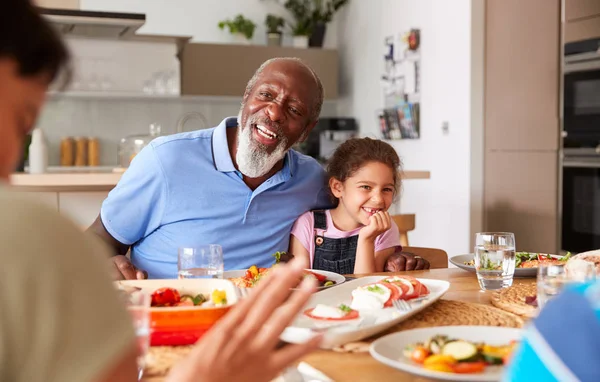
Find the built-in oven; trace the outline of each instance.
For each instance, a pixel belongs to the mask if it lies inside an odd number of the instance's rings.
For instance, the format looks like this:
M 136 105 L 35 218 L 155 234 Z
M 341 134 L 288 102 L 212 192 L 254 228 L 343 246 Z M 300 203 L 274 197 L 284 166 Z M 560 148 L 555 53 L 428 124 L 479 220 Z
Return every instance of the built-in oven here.
M 562 246 L 562 250 L 578 253 L 600 248 L 600 150 L 594 149 L 583 149 L 565 149 L 563 161 L 562 216 Z
M 564 103 L 563 115 L 564 119 L 564 147 L 572 148 L 576 147 L 593 148 L 600 146 L 600 41 L 587 41 L 585 46 L 578 43 L 566 47 L 566 52 L 575 52 L 565 56 L 563 97 Z M 580 47 L 583 49 L 573 50 L 573 47 Z

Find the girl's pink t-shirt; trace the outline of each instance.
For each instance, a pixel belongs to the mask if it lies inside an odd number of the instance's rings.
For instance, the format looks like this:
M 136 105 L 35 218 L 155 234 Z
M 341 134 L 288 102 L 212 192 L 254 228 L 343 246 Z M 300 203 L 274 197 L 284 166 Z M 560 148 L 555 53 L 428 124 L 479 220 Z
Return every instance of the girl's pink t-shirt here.
M 314 237 L 315 233 L 314 224 L 314 216 L 311 210 L 300 216 L 295 223 L 292 229 L 291 234 L 295 236 L 309 253 L 311 268 L 314 260 L 315 246 Z M 392 220 L 390 229 L 377 237 L 375 241 L 375 252 L 381 251 L 393 247 L 397 247 L 401 248 L 400 243 L 400 237 L 398 228 L 394 221 Z M 325 237 L 334 239 L 350 237 L 358 234 L 361 228 L 350 231 L 341 231 L 334 226 L 329 210 L 325 210 L 327 222 L 327 230 L 316 229 L 316 232 Z

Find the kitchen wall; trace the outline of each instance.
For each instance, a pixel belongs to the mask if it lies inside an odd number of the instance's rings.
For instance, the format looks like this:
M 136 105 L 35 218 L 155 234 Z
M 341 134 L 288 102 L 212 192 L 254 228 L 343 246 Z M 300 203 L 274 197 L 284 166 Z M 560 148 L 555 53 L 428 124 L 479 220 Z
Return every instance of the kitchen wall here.
M 383 68 L 384 37 L 417 28 L 421 29 L 421 65 L 422 75 L 421 112 L 421 136 L 420 140 L 390 141 L 403 159 L 406 170 L 431 170 L 431 180 L 407 180 L 403 185 L 401 201 L 395 206 L 395 212 L 416 213 L 416 229 L 409 234 L 410 245 L 444 248 L 450 256 L 471 251 L 473 233 L 481 228 L 483 136 L 482 112 L 483 80 L 483 2 L 479 0 L 381 0 L 377 1 L 352 1 L 340 16 L 338 28 L 340 55 L 342 66 L 342 98 L 339 103 L 339 113 L 353 115 L 357 118 L 362 136 L 379 137 L 375 111 L 383 106 L 383 97 L 379 79 Z M 448 132 L 443 132 L 442 125 L 446 121 L 449 126 Z
M 185 126 L 186 131 L 214 126 L 224 118 L 238 113 L 243 89 L 240 89 L 240 97 L 198 97 L 149 99 L 141 97 L 97 97 L 90 93 L 89 83 L 109 80 L 111 92 L 128 93 L 141 92 L 145 84 L 155 72 L 178 73 L 175 44 L 164 44 L 83 39 L 68 39 L 69 45 L 75 57 L 75 74 L 70 90 L 87 93 L 83 96 L 61 95 L 51 96 L 40 117 L 39 124 L 47 135 L 50 147 L 50 165 L 58 165 L 60 156 L 59 150 L 61 138 L 65 136 L 94 136 L 99 138 L 101 143 L 101 165 L 112 166 L 117 164 L 117 149 L 119 140 L 123 137 L 134 134 L 147 134 L 149 123 L 159 123 L 166 134 L 175 133 L 177 121 L 187 112 L 200 112 L 206 121 L 196 118 L 190 119 Z M 146 13 L 147 21 L 138 33 L 163 35 L 192 36 L 193 42 L 230 43 L 234 40 L 230 33 L 217 28 L 218 21 L 241 13 L 258 24 L 252 44 L 266 44 L 264 21 L 267 13 L 287 15 L 283 7 L 274 0 L 130 0 L 125 2 L 118 0 L 81 0 L 83 10 L 92 10 Z M 334 20 L 326 35 L 325 47 L 337 47 L 337 28 Z M 334 101 L 326 101 L 321 116 L 337 116 L 337 103 Z M 291 45 L 291 37 L 285 36 L 284 45 Z

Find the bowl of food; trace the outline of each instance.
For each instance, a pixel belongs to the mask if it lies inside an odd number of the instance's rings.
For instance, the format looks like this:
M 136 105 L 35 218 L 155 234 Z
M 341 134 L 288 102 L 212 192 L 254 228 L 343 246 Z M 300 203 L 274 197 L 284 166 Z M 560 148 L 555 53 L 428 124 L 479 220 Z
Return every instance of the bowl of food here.
M 238 302 L 238 292 L 234 284 L 227 280 L 217 279 L 156 279 L 154 280 L 124 280 L 115 282 L 118 288 L 125 293 L 140 290 L 151 295 L 150 322 L 150 346 L 172 346 L 193 344 Z

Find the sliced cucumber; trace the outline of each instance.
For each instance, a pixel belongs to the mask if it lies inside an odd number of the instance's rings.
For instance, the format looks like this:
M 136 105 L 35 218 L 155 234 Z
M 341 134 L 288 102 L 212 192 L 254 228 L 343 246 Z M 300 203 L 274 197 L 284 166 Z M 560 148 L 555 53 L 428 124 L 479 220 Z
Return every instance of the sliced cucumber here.
M 502 357 L 497 354 L 485 353 L 483 353 L 483 357 L 486 363 L 493 365 L 499 365 L 503 364 L 503 360 Z
M 477 356 L 478 352 L 476 346 L 469 342 L 459 340 L 446 343 L 442 349 L 442 354 L 451 356 L 458 361 L 464 361 L 468 360 Z

